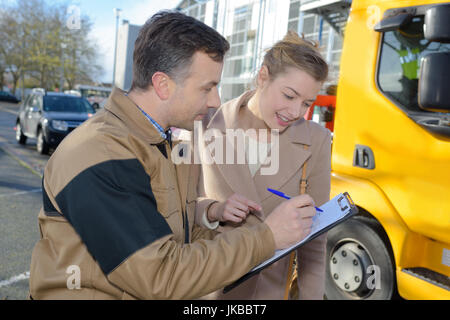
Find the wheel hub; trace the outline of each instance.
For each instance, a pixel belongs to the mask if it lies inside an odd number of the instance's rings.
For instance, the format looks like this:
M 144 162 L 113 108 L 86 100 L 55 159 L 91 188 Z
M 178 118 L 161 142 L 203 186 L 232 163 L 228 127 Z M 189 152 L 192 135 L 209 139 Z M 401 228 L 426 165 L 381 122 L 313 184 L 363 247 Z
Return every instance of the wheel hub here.
M 356 243 L 350 242 L 341 246 L 331 255 L 330 266 L 331 277 L 337 286 L 342 290 L 348 292 L 353 292 L 359 289 L 366 289 L 365 278 L 365 272 L 370 264 L 370 258 L 366 251 Z

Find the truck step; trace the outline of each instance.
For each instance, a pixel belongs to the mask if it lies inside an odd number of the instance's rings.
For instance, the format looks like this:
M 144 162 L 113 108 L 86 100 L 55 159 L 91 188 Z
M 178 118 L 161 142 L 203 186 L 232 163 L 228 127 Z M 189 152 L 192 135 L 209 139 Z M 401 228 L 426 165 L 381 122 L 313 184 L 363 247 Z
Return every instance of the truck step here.
M 450 277 L 446 276 L 442 274 L 426 268 L 420 267 L 415 267 L 413 268 L 408 268 L 402 269 L 402 272 L 404 272 L 408 274 L 416 277 L 440 287 L 449 291 L 450 291 Z

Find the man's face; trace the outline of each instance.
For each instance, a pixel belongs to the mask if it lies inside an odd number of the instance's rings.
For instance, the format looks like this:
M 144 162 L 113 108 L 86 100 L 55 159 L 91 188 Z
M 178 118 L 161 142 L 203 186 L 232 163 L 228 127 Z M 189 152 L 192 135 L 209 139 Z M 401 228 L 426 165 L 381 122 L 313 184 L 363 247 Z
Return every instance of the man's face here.
M 193 130 L 194 126 L 194 121 L 201 121 L 204 116 L 208 113 L 208 108 L 218 108 L 221 104 L 217 86 L 220 80 L 223 66 L 223 62 L 217 62 L 212 59 L 205 53 L 199 51 L 194 54 L 188 76 L 179 83 L 174 85 L 174 89 L 170 103 L 171 115 L 170 125 L 176 127 L 188 130 Z

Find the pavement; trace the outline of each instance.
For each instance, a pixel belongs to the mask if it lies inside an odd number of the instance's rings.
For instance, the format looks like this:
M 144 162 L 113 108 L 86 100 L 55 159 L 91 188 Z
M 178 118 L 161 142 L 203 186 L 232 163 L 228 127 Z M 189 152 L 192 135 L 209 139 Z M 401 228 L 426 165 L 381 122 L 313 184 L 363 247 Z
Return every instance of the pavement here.
M 24 146 L 19 145 L 15 140 L 15 133 L 13 129 L 15 124 L 17 105 L 0 102 L 0 300 L 18 300 L 27 298 L 29 285 L 29 274 L 32 250 L 39 238 L 39 230 L 37 217 L 42 203 L 41 176 L 46 163 L 49 157 L 36 154 L 35 143 L 31 140 Z

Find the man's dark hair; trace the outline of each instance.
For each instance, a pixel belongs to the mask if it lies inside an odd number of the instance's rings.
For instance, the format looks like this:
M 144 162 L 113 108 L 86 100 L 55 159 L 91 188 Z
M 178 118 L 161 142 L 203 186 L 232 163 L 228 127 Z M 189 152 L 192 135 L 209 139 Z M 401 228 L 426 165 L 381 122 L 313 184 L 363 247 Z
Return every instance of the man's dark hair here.
M 187 76 L 188 68 L 192 62 L 193 55 L 198 51 L 208 54 L 214 61 L 222 62 L 225 54 L 229 48 L 229 44 L 227 40 L 216 31 L 202 22 L 184 14 L 176 11 L 169 11 L 165 10 L 157 13 L 146 22 L 140 31 L 135 43 L 135 47 L 133 57 L 133 74 L 132 89 L 145 89 L 152 84 L 152 77 L 155 72 L 164 72 L 177 81 Z

